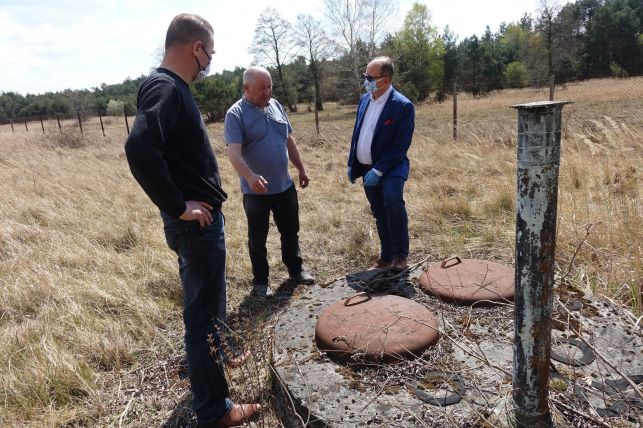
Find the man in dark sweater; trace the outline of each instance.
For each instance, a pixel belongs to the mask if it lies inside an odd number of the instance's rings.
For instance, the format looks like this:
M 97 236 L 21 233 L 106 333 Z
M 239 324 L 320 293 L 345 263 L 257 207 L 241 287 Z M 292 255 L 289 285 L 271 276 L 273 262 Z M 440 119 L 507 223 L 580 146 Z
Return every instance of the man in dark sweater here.
M 179 269 L 183 290 L 186 353 L 193 397 L 193 405 L 200 427 L 227 427 L 240 425 L 262 409 L 259 404 L 233 404 L 229 397 L 229 391 L 222 365 L 223 357 L 221 353 L 211 353 L 211 341 L 216 349 L 220 349 L 219 325 L 225 319 L 226 299 L 224 219 L 220 209 L 227 196 L 221 187 L 217 162 L 211 147 L 205 125 L 188 85 L 207 74 L 214 51 L 212 26 L 201 16 L 182 14 L 173 19 L 167 31 L 164 58 L 159 68 L 152 72 L 140 87 L 137 102 L 137 115 L 125 149 L 131 172 L 148 196 L 161 212 L 167 244 L 178 256 Z M 243 361 L 228 360 L 229 366 Z

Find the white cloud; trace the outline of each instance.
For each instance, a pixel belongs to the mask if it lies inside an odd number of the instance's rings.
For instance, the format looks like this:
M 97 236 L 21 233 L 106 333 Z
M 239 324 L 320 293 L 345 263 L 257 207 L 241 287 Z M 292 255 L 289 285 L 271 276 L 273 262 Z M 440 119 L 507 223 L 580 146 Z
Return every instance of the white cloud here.
M 105 83 L 117 83 L 128 77 L 137 77 L 158 64 L 157 49 L 162 48 L 168 23 L 175 14 L 183 12 L 198 13 L 210 21 L 214 28 L 216 53 L 212 68 L 215 72 L 249 65 L 252 59 L 247 51 L 253 37 L 255 24 L 261 11 L 268 6 L 273 7 L 293 23 L 298 13 L 312 14 L 316 19 L 323 19 L 323 1 L 267 0 L 210 0 L 158 1 L 150 0 L 128 1 L 121 0 L 80 2 L 69 0 L 4 0 L 0 6 L 0 91 L 15 91 L 23 93 L 39 93 L 70 88 L 90 88 Z M 447 23 L 461 38 L 483 32 L 486 24 L 491 25 L 494 32 L 501 21 L 516 21 L 526 12 L 534 12 L 538 1 L 493 0 L 489 2 L 453 0 L 445 2 L 425 2 L 432 12 L 433 22 L 441 32 Z M 404 14 L 411 8 L 413 0 L 399 0 L 399 12 L 390 18 L 391 29 L 400 28 Z

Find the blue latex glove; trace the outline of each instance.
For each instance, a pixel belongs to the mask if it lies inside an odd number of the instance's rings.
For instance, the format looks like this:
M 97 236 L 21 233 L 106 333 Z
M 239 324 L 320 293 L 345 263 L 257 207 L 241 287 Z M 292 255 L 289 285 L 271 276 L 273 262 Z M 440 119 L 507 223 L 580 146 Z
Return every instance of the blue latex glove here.
M 348 167 L 347 174 L 348 178 L 351 183 L 351 184 L 355 184 L 355 179 L 352 178 L 351 173 L 351 167 Z
M 380 176 L 372 169 L 368 171 L 364 177 L 364 185 L 367 186 L 375 186 L 379 183 L 380 179 Z

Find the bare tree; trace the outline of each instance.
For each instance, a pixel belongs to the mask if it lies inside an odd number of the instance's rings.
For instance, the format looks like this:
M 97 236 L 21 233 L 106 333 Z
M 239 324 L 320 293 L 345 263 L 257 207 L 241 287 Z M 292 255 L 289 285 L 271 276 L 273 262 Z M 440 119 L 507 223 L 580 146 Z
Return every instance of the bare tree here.
M 394 14 L 396 7 L 396 0 L 364 0 L 364 17 L 368 29 L 367 40 L 368 44 L 367 48 L 369 57 L 374 57 L 378 51 L 377 47 L 381 40 L 380 40 L 388 31 L 389 27 L 388 25 L 391 21 L 390 17 Z
M 349 57 L 351 71 L 355 80 L 355 88 L 357 97 L 359 98 L 361 77 L 359 72 L 358 49 L 358 42 L 362 40 L 365 32 L 365 4 L 367 0 L 324 0 L 326 8 L 326 15 L 332 24 L 339 39 Z
M 282 99 L 291 112 L 296 111 L 296 107 L 291 101 L 288 89 L 288 84 L 284 76 L 284 72 L 283 68 L 294 56 L 296 45 L 292 33 L 292 25 L 285 19 L 273 8 L 269 7 L 264 10 L 258 19 L 255 29 L 255 34 L 253 42 L 250 48 L 250 52 L 258 63 L 264 66 L 276 68 Z
M 315 20 L 311 15 L 297 15 L 296 34 L 298 45 L 306 51 L 308 56 L 309 64 L 313 79 L 314 91 L 315 116 L 318 136 L 320 134 L 318 116 L 317 112 L 323 110 L 323 107 L 320 90 L 320 84 L 322 76 L 321 68 L 321 60 L 330 55 L 330 48 L 331 44 L 319 21 Z
M 345 56 L 347 57 L 355 91 L 354 95 L 358 98 L 361 90 L 361 86 L 360 59 L 363 61 L 376 55 L 381 38 L 387 33 L 390 18 L 396 8 L 396 0 L 324 0 L 326 15 L 332 26 L 339 45 L 344 49 Z
M 64 97 L 68 99 L 71 106 L 73 107 L 74 111 L 81 115 L 82 115 L 83 120 L 86 120 L 86 115 L 87 111 L 90 107 L 93 101 L 92 95 L 90 91 L 86 89 L 81 90 L 77 90 L 65 89 L 62 93 Z
M 559 5 L 557 0 L 540 0 L 539 7 L 539 11 L 540 15 L 536 27 L 541 33 L 544 39 L 544 45 L 546 46 L 547 56 L 547 74 L 550 79 L 554 73 L 553 68 L 553 23 L 559 9 Z

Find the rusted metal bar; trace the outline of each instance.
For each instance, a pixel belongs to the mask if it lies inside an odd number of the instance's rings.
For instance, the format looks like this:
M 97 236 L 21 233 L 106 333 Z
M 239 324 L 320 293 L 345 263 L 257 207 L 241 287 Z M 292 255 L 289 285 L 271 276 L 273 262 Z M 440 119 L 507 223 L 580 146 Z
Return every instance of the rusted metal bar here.
M 514 328 L 513 369 L 513 396 L 516 427 L 553 427 L 548 402 L 548 388 L 551 344 L 550 340 L 556 234 L 558 175 L 560 160 L 561 119 L 562 107 L 569 102 L 544 101 L 511 106 L 518 110 L 517 159 L 516 246 Z

